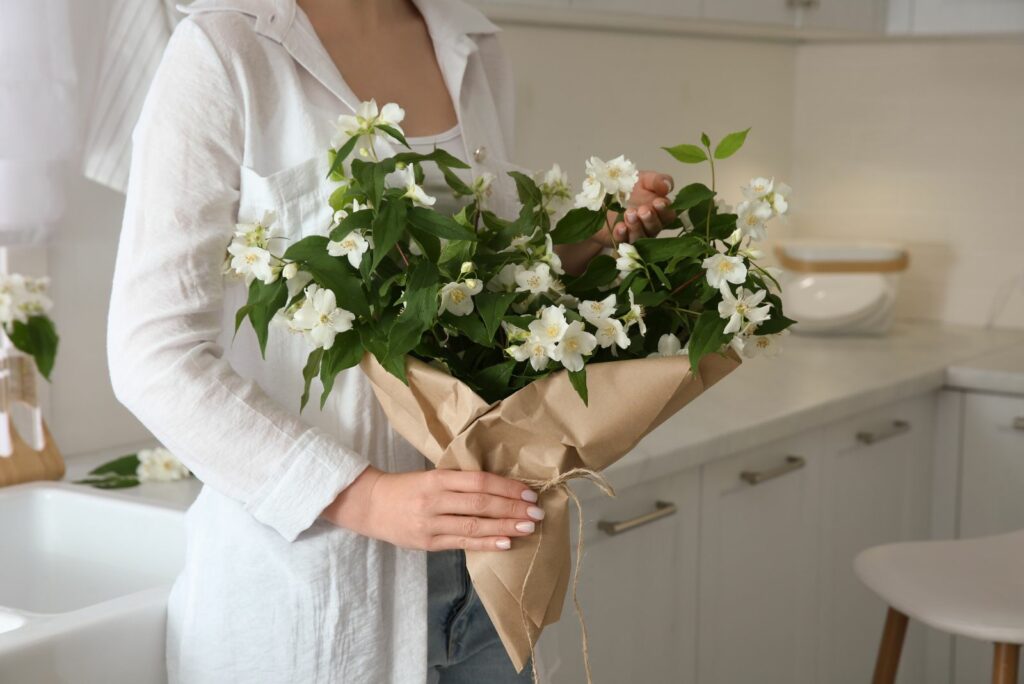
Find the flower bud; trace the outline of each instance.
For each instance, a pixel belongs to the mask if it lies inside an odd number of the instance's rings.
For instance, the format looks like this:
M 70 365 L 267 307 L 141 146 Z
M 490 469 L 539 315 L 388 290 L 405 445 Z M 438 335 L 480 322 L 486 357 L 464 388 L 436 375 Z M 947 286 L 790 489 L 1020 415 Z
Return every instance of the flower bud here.
M 460 274 L 464 275 L 470 273 L 475 269 L 475 265 L 470 261 L 466 261 L 461 265 Z
M 286 280 L 293 278 L 297 274 L 298 270 L 297 264 L 294 262 L 290 262 L 283 267 L 282 271 L 282 275 Z

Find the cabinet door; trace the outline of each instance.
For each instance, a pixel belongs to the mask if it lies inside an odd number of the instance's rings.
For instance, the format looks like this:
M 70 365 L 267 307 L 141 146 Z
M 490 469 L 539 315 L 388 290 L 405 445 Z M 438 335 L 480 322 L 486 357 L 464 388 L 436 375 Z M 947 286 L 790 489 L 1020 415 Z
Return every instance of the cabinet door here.
M 834 30 L 872 33 L 884 31 L 886 19 L 885 3 L 880 0 L 817 0 L 812 4 L 800 10 L 799 24 L 803 27 Z
M 1024 528 L 1024 444 L 1024 398 L 974 393 L 966 393 L 963 406 L 962 471 L 960 501 L 961 509 L 959 537 L 966 538 L 1000 533 Z M 984 680 L 990 671 L 992 655 L 991 645 L 957 637 L 954 648 L 954 681 L 958 684 L 969 684 Z
M 795 438 L 769 444 L 745 453 L 710 463 L 703 467 L 700 549 L 700 598 L 698 644 L 699 681 L 703 684 L 735 684 L 746 681 L 761 684 L 796 684 L 814 682 L 814 607 L 816 603 L 816 531 L 818 524 L 817 480 L 822 439 L 819 430 Z
M 976 33 L 1007 33 L 1024 31 L 1024 4 L 1018 0 L 891 0 L 897 11 L 904 12 L 906 5 L 910 3 L 911 33 L 965 34 Z
M 644 0 L 640 1 L 632 0 L 569 0 L 572 8 L 607 10 L 675 18 L 692 18 L 699 17 L 701 0 Z
M 702 16 L 707 19 L 742 22 L 756 24 L 771 24 L 783 26 L 796 26 L 798 11 L 790 0 L 704 0 Z
M 620 491 L 615 499 L 592 499 L 584 502 L 585 549 L 579 593 L 588 629 L 590 661 L 596 679 L 606 682 L 643 682 L 647 684 L 690 684 L 695 681 L 697 546 L 699 503 L 699 471 L 695 469 L 654 482 Z M 545 679 L 555 684 L 578 684 L 586 679 L 581 653 L 579 623 L 574 611 L 570 587 L 560 621 L 546 630 L 541 642 L 541 661 L 550 675 Z M 622 522 L 672 510 L 663 506 L 670 503 L 676 510 L 651 522 L 612 535 L 598 529 L 598 522 Z
M 820 680 L 835 684 L 859 684 L 870 681 L 886 609 L 884 602 L 860 583 L 853 570 L 853 560 L 860 551 L 879 544 L 929 537 L 929 509 L 927 503 L 931 479 L 930 461 L 935 405 L 934 394 L 873 410 L 862 415 L 830 425 L 826 431 L 830 454 L 823 462 L 820 575 L 821 618 L 819 662 Z M 924 681 L 924 632 L 918 625 L 908 634 L 900 664 L 900 683 Z

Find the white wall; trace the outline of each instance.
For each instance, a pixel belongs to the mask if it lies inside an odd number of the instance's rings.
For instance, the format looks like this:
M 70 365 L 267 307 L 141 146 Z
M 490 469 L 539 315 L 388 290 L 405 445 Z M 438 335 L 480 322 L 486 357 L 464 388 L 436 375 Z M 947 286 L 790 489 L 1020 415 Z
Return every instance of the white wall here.
M 897 306 L 898 315 L 972 325 L 986 324 L 994 302 L 1009 297 L 1003 312 L 994 322 L 1005 327 L 1024 327 L 1024 286 L 1012 291 L 1012 280 L 1024 277 L 1024 214 L 1020 192 L 1024 189 L 1024 42 L 1018 39 L 958 39 L 801 46 L 797 53 L 793 153 L 796 231 L 802 235 L 893 240 L 909 244 L 912 259 Z

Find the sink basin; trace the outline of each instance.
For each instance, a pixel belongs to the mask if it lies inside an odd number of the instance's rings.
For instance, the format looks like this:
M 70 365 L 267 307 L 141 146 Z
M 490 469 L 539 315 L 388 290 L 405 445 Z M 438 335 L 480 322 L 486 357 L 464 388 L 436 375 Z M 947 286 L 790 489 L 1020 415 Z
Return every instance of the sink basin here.
M 104 492 L 64 483 L 30 483 L 0 490 L 0 681 L 63 682 L 109 681 L 164 682 L 163 661 L 164 623 L 168 591 L 183 564 L 185 547 L 183 511 L 112 492 Z

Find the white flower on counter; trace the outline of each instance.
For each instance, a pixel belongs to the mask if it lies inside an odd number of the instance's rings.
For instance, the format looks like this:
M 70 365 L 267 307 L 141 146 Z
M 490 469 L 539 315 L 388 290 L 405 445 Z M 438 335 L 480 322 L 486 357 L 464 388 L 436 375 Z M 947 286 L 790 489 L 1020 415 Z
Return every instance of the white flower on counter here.
M 136 454 L 139 461 L 136 473 L 139 482 L 166 482 L 184 479 L 190 476 L 189 470 L 166 449 L 162 447 L 141 450 Z
M 396 172 L 400 177 L 406 191 L 403 196 L 411 199 L 415 206 L 424 207 L 430 207 L 434 205 L 436 201 L 434 197 L 427 195 L 423 188 L 417 184 L 415 176 L 415 168 L 411 165 L 407 165 Z
M 327 244 L 327 250 L 330 255 L 335 257 L 346 256 L 349 262 L 352 267 L 358 269 L 361 263 L 363 255 L 367 252 L 370 247 L 370 243 L 360 230 L 352 230 L 339 241 L 329 240 Z
M 474 303 L 472 297 L 482 291 L 483 285 L 481 281 L 476 279 L 467 279 L 462 282 L 451 282 L 443 286 L 440 293 L 440 300 L 439 313 L 447 311 L 457 316 L 466 316 L 474 311 Z
M 337 334 L 352 329 L 352 323 L 355 317 L 353 313 L 337 306 L 334 292 L 327 288 L 322 288 L 315 284 L 310 284 L 305 290 L 305 300 L 291 318 L 290 324 L 293 329 L 302 331 L 315 346 L 328 350 L 332 347 Z
M 722 301 L 718 305 L 719 316 L 729 321 L 723 331 L 726 334 L 739 332 L 747 322 L 756 326 L 769 318 L 771 305 L 758 306 L 767 295 L 767 291 L 763 290 L 753 293 L 742 287 L 735 296 L 728 284 L 723 284 L 720 289 L 722 297 Z
M 643 267 L 642 260 L 636 248 L 631 244 L 624 242 L 620 242 L 617 247 L 616 267 L 620 274 L 624 274 Z
M 550 273 L 551 269 L 549 265 L 545 263 L 539 263 L 530 268 L 525 268 L 516 271 L 514 276 L 517 286 L 516 291 L 521 292 L 528 292 L 532 294 L 541 294 L 546 292 L 552 287 L 552 278 Z
M 781 338 L 789 334 L 788 329 L 776 334 L 766 335 L 754 335 L 747 338 L 742 350 L 744 356 L 748 358 L 754 358 L 759 356 L 774 357 L 780 353 L 781 349 Z
M 683 347 L 677 335 L 665 334 L 659 338 L 658 345 L 658 351 L 648 355 L 648 357 L 669 357 L 681 355 L 688 355 L 688 347 Z
M 576 196 L 576 206 L 596 211 L 602 207 L 606 196 L 611 194 L 613 201 L 623 204 L 627 202 L 633 188 L 640 178 L 636 166 L 622 155 L 606 162 L 593 155 L 586 163 L 586 177 L 583 183 L 581 192 Z
M 551 359 L 560 362 L 568 371 L 577 372 L 584 368 L 584 357 L 592 353 L 597 344 L 597 340 L 595 336 L 585 330 L 582 321 L 573 321 L 565 329 L 558 343 L 551 352 Z
M 747 275 L 747 268 L 742 257 L 738 256 L 730 256 L 722 253 L 718 253 L 704 260 L 701 264 L 706 271 L 707 282 L 713 287 L 720 289 L 723 283 L 741 284 L 745 282 Z
M 0 323 L 4 328 L 9 329 L 15 321 L 25 323 L 30 316 L 45 315 L 53 306 L 52 300 L 45 294 L 49 284 L 49 277 L 34 278 L 15 273 L 0 275 Z

